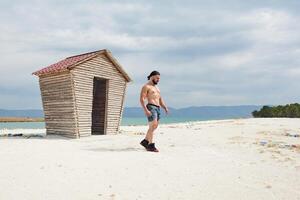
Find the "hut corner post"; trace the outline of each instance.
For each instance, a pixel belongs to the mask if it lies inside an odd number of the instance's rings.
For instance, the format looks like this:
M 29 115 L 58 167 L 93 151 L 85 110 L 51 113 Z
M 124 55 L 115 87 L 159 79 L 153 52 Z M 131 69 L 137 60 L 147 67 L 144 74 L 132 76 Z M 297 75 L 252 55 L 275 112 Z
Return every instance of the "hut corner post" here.
M 75 87 L 74 89 L 75 84 L 74 77 L 72 69 L 70 72 L 71 76 L 72 88 L 72 92 L 74 103 L 74 112 L 75 118 L 74 116 L 75 120 L 75 138 L 80 138 L 79 128 L 78 121 L 78 115 L 77 102 L 75 94 Z
M 125 81 L 124 85 L 123 94 L 121 106 L 120 112 L 120 116 L 118 125 L 117 129 L 117 133 L 119 133 L 120 127 L 122 121 L 122 117 L 124 108 L 124 102 L 126 101 L 124 101 L 126 93 L 126 90 L 127 84 Z
M 46 131 L 46 135 L 48 135 L 47 131 L 48 129 L 47 128 L 47 124 L 45 111 L 44 98 L 42 94 L 41 81 L 40 75 L 39 77 L 38 75 L 39 82 L 40 94 L 42 102 L 43 112 L 44 120 Z

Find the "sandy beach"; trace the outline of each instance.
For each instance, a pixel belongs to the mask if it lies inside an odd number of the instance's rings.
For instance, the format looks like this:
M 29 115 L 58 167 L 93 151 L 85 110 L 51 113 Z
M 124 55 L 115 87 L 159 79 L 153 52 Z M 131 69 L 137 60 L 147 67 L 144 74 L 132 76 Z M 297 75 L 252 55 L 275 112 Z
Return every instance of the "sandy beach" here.
M 69 139 L 57 136 L 43 136 L 44 130 L 18 130 L 12 131 L 4 130 L 0 131 L 0 154 L 1 158 L 0 171 L 0 199 L 7 200 L 56 200 L 63 199 L 82 200 L 105 199 L 152 199 L 220 199 L 224 200 L 240 199 L 253 200 L 278 199 L 300 200 L 300 119 L 248 119 L 205 121 L 161 125 L 156 132 L 155 138 L 156 145 L 160 151 L 159 153 L 147 152 L 139 144 L 147 130 L 147 126 L 122 126 L 118 135 L 109 135 L 95 136 L 77 139 Z M 23 136 L 15 137 L 10 136 L 21 132 Z M 35 137 L 39 134 L 43 137 Z

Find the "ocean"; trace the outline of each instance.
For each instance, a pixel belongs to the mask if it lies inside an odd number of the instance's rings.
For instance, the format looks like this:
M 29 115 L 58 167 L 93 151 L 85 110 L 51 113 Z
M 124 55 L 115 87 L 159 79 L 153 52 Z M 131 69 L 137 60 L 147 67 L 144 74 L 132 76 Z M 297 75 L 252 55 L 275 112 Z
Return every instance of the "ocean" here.
M 41 129 L 45 128 L 45 123 L 43 122 L 0 122 L 0 129 Z M 210 120 L 225 119 L 223 118 L 185 118 L 165 117 L 161 119 L 160 123 L 163 124 L 167 124 L 184 122 L 193 121 L 203 121 Z M 144 117 L 138 117 L 132 118 L 124 117 L 126 118 L 122 118 L 121 125 L 121 126 L 136 125 L 147 125 L 148 123 L 146 118 Z

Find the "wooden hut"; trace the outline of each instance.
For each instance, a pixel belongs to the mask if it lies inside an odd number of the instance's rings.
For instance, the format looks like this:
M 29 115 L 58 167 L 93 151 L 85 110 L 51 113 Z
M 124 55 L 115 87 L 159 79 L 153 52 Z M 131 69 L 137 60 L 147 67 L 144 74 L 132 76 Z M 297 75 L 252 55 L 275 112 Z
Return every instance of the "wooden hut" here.
M 127 84 L 131 79 L 121 66 L 107 49 L 96 51 L 69 57 L 56 63 L 35 72 L 33 74 L 38 76 L 44 112 L 47 134 L 57 134 L 72 138 L 76 138 L 93 135 L 104 134 L 116 134 L 119 129 L 123 110 L 125 93 Z

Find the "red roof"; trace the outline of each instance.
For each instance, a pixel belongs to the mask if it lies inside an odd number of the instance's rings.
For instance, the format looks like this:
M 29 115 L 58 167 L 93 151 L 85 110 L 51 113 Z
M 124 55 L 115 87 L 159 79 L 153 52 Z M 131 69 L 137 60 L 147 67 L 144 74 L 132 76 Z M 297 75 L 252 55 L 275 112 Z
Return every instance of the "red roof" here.
M 60 72 L 67 70 L 67 69 L 77 63 L 86 59 L 90 57 L 92 57 L 102 51 L 100 50 L 101 51 L 96 51 L 83 54 L 77 55 L 70 57 L 67 58 L 49 66 L 37 71 L 31 74 L 33 74 L 39 76 L 44 74 Z
M 86 61 L 98 55 L 103 54 L 107 56 L 107 57 L 119 71 L 124 77 L 127 81 L 128 82 L 133 81 L 123 69 L 122 67 L 112 55 L 110 51 L 105 49 L 102 50 L 96 51 L 95 51 L 69 57 L 56 63 L 37 71 L 31 74 L 39 76 L 42 75 L 55 73 L 64 71 L 69 70 L 74 67 L 75 67 L 77 63 L 81 63 Z

